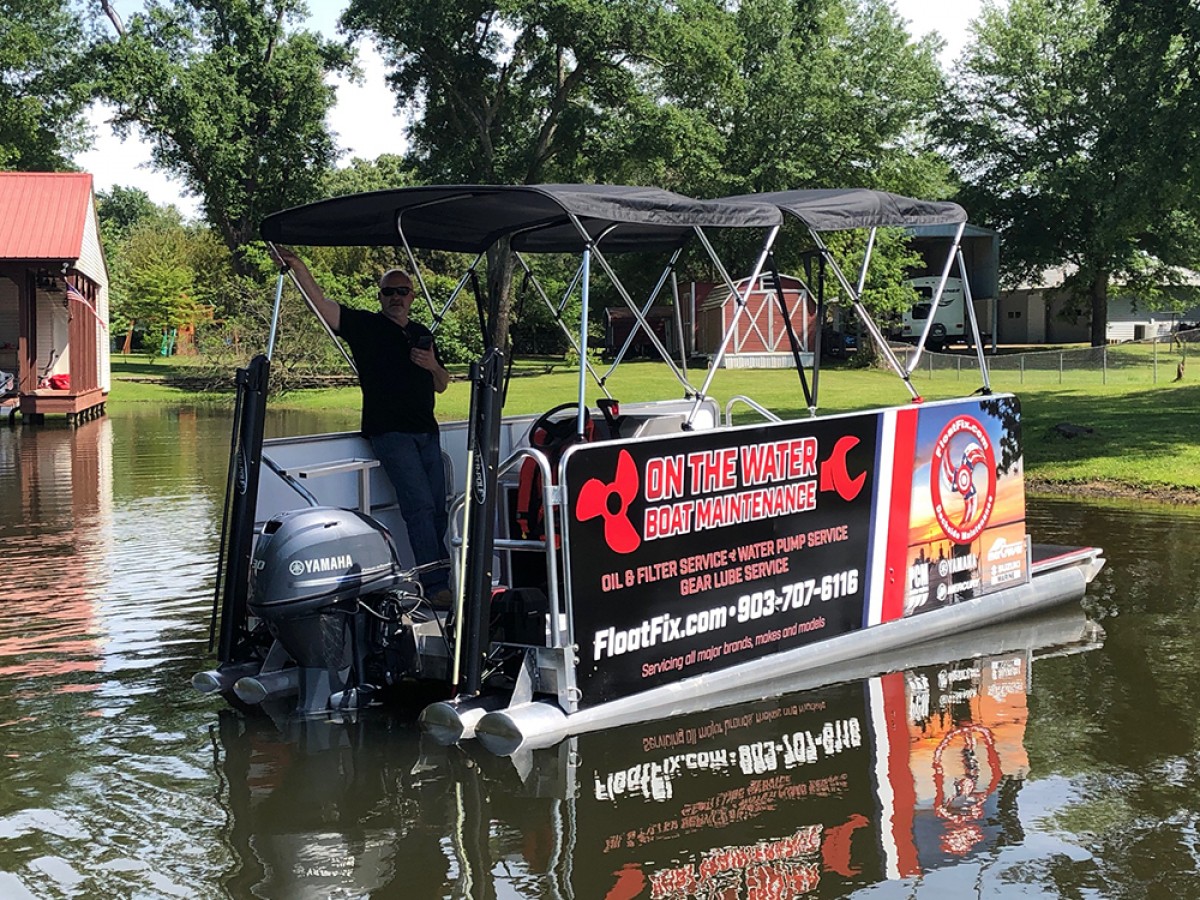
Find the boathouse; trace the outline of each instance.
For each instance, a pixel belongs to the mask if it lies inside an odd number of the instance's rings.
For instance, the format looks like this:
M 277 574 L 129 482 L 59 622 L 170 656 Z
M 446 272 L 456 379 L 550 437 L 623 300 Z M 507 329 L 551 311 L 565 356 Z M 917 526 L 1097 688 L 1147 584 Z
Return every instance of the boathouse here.
M 102 414 L 111 383 L 108 324 L 108 274 L 100 241 L 91 174 L 83 173 L 37 173 L 1 172 L 0 179 L 0 402 L 9 417 L 18 407 L 25 422 L 38 422 L 47 414 L 63 414 L 71 424 Z

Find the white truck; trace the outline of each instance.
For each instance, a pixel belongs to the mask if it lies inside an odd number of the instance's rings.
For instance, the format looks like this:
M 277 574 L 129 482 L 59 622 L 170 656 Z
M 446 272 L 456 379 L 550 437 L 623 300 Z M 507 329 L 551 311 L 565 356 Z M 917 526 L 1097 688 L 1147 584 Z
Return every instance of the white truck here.
M 961 278 L 947 278 L 946 284 L 936 308 L 933 312 L 934 321 L 926 345 L 929 350 L 938 351 L 948 344 L 958 342 L 969 343 L 964 289 Z M 899 340 L 915 344 L 920 338 L 933 307 L 933 300 L 940 278 L 936 276 L 911 278 L 909 284 L 921 298 L 909 309 L 904 312 L 894 336 Z

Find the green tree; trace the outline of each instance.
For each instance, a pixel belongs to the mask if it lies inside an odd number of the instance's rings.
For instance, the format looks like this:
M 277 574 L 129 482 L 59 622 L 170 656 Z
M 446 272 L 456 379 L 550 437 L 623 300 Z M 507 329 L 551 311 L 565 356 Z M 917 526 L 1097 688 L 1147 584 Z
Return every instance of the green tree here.
M 1070 264 L 1069 285 L 1090 312 L 1092 345 L 1105 344 L 1110 284 L 1122 281 L 1135 292 L 1170 279 L 1175 267 L 1200 262 L 1200 242 L 1195 241 L 1195 144 L 1197 109 L 1180 101 L 1187 71 L 1195 69 L 1196 47 L 1193 35 L 1190 52 L 1176 33 L 1150 37 L 1143 15 L 1110 16 L 1099 0 L 1015 0 L 1004 10 L 988 4 L 973 27 L 974 37 L 956 68 L 956 82 L 939 131 L 963 182 L 963 202 L 1003 232 L 1003 263 L 1009 281 L 1039 277 L 1047 267 Z M 1159 4 L 1131 3 L 1135 13 Z
M 0 0 L 0 123 L 0 169 L 42 171 L 71 169 L 71 154 L 86 147 L 90 136 L 80 124 L 80 115 L 90 96 L 78 61 L 85 45 L 85 25 L 68 0 Z
M 145 11 L 132 17 L 127 26 L 102 2 L 119 36 L 97 47 L 96 60 L 102 74 L 99 94 L 117 109 L 112 123 L 121 135 L 135 128 L 150 141 L 153 164 L 177 177 L 200 199 L 204 216 L 225 243 L 243 275 L 254 269 L 239 256 L 243 247 L 256 238 L 259 220 L 272 211 L 316 199 L 337 151 L 324 119 L 334 101 L 334 89 L 325 83 L 325 76 L 348 69 L 352 58 L 346 46 L 291 27 L 307 13 L 302 0 L 148 0 Z
M 390 81 L 400 106 L 419 105 L 420 113 L 410 128 L 412 154 L 420 177 L 432 181 L 520 184 L 547 181 L 603 180 L 612 173 L 597 170 L 594 161 L 612 157 L 610 135 L 632 110 L 648 110 L 654 105 L 654 77 L 686 42 L 691 25 L 710 21 L 723 10 L 714 0 L 606 0 L 507 0 L 501 4 L 456 0 L 432 4 L 423 0 L 351 0 L 342 21 L 352 34 L 373 34 L 391 68 Z M 488 279 L 497 342 L 503 347 L 507 339 L 513 263 L 504 242 L 489 251 Z
M 787 0 L 748 0 L 737 7 L 736 20 L 742 44 L 739 72 L 745 102 L 731 111 L 728 128 L 730 136 L 713 189 L 728 193 L 819 187 L 872 187 L 925 197 L 946 196 L 951 187 L 945 162 L 928 148 L 928 126 L 944 86 L 936 56 L 938 46 L 931 38 L 914 43 L 893 7 L 883 0 L 822 0 L 805 4 Z
M 159 208 L 143 189 L 116 185 L 109 191 L 99 191 L 96 195 L 96 205 L 100 231 L 106 255 L 111 259 L 120 252 L 121 245 L 135 228 L 145 222 L 168 218 L 176 224 L 182 224 L 182 217 L 173 206 L 168 209 Z
M 654 184 L 698 196 L 831 184 L 876 186 L 926 195 L 943 195 L 948 191 L 947 167 L 937 156 L 920 148 L 941 84 L 933 42 L 913 43 L 892 7 L 882 0 L 749 0 L 735 5 L 713 0 L 666 2 L 567 0 L 494 3 L 351 0 L 342 22 L 353 33 L 372 33 L 392 68 L 390 79 L 400 106 L 420 109 L 409 133 L 418 176 L 432 181 L 510 183 L 562 180 Z M 502 247 L 489 256 L 489 278 L 502 289 L 503 322 L 507 323 L 510 270 Z
M 213 244 L 218 242 L 207 228 L 183 226 L 166 211 L 160 210 L 158 215 L 149 216 L 134 225 L 116 248 L 109 261 L 112 272 L 112 319 L 116 329 L 125 330 L 136 324 L 152 334 L 210 317 L 200 312 L 201 308 L 213 308 L 214 300 L 211 286 L 217 274 L 213 266 Z

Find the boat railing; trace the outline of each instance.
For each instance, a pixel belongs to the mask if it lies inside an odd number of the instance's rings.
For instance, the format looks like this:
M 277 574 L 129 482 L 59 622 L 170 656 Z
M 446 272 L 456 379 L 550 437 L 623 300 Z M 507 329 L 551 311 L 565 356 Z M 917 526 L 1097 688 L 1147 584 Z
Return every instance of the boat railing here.
M 783 419 L 775 413 L 759 404 L 755 401 L 743 395 L 737 395 L 730 398 L 725 407 L 725 423 L 728 427 L 733 425 L 733 407 L 739 403 L 745 404 L 769 422 L 779 422 Z
M 494 551 L 523 552 L 542 552 L 545 557 L 547 580 L 547 596 L 550 619 L 549 632 L 553 649 L 568 646 L 568 633 L 563 617 L 556 552 L 559 543 L 554 511 L 559 507 L 560 489 L 554 482 L 550 461 L 546 454 L 534 447 L 523 447 L 518 449 L 498 466 L 497 482 L 503 484 L 506 476 L 513 472 L 527 459 L 532 460 L 539 470 L 542 507 L 546 512 L 544 519 L 545 533 L 543 538 L 518 538 L 507 536 L 494 538 L 493 545 Z M 452 503 L 449 516 L 449 538 L 455 571 L 462 577 L 463 567 L 462 555 L 463 537 L 460 524 L 466 505 L 466 494 L 460 494 Z
M 311 508 L 321 505 L 317 498 L 305 487 L 299 483 L 288 470 L 280 466 L 263 452 L 261 458 L 262 462 L 290 488 L 302 498 Z

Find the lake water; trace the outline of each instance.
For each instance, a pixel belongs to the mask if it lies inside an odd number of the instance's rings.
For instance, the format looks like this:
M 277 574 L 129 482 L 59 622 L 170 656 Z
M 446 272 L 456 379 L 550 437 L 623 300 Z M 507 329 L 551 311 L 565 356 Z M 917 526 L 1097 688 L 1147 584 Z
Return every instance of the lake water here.
M 1085 602 L 1099 629 L 1076 608 L 914 650 L 907 670 L 688 717 L 590 735 L 512 760 L 423 740 L 402 716 L 372 711 L 351 722 L 251 719 L 191 690 L 189 676 L 210 664 L 207 641 L 229 437 L 226 412 L 145 406 L 81 426 L 0 430 L 0 898 L 51 897 L 534 897 L 538 898 L 1033 897 L 1200 897 L 1200 616 L 1199 516 L 1165 509 L 1032 499 L 1029 527 L 1040 541 L 1102 545 L 1108 560 Z M 291 433 L 353 427 L 348 416 L 274 418 L 269 431 Z

